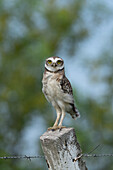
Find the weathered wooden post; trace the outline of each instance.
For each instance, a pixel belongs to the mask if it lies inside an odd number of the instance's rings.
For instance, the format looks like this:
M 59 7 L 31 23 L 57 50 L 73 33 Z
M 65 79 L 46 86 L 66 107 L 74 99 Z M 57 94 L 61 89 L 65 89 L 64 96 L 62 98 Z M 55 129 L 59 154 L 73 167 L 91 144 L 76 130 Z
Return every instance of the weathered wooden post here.
M 43 134 L 40 138 L 43 151 L 47 162 L 48 168 L 50 170 L 87 170 L 85 163 L 81 158 L 76 161 L 73 160 L 78 157 L 81 153 L 81 149 L 79 143 L 77 142 L 77 138 L 75 134 L 75 130 L 72 128 L 63 128 L 60 132 L 59 130 L 53 131 L 48 131 Z

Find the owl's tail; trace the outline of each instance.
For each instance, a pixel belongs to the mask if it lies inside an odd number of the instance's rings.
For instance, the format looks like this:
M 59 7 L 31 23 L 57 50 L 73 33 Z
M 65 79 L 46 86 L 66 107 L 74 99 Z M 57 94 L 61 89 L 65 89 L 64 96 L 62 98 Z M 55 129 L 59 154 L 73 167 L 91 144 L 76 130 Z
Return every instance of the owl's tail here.
M 74 104 L 71 104 L 73 112 L 71 114 L 72 118 L 75 119 L 80 118 L 80 114 L 78 110 L 75 106 Z

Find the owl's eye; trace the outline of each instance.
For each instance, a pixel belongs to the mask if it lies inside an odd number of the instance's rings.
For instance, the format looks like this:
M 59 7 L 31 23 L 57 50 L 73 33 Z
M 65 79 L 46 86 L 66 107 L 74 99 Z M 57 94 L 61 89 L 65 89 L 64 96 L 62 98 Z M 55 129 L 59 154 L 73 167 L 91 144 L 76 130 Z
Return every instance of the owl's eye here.
M 61 59 L 60 61 L 59 59 L 57 62 L 58 65 L 62 63 Z
M 49 63 L 47 64 L 52 64 L 52 61 L 50 60 L 46 61 Z

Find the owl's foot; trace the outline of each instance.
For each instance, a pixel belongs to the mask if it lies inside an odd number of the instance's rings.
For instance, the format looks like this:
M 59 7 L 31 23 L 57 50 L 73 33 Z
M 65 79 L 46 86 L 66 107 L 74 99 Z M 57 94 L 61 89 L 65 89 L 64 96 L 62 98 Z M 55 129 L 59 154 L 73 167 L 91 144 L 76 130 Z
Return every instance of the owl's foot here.
M 67 128 L 64 126 L 60 126 L 59 124 L 58 128 L 60 132 L 63 128 Z
M 52 126 L 54 127 L 49 127 L 48 130 L 50 130 L 54 131 L 58 129 L 58 126 Z
M 67 128 L 64 126 L 55 126 L 48 128 L 48 132 L 50 130 L 54 131 L 58 129 L 61 131 L 62 128 Z

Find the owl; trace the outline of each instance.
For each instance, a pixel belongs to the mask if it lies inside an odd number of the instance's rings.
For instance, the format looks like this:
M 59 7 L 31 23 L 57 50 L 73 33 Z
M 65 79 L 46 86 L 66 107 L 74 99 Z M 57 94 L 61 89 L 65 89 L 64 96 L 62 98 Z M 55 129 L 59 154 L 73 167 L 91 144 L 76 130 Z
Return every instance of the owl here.
M 53 127 L 48 128 L 48 130 L 53 130 L 65 128 L 62 125 L 62 123 L 65 116 L 65 113 L 69 113 L 72 117 L 73 119 L 77 119 L 75 118 L 80 117 L 80 115 L 76 107 L 75 108 L 73 93 L 71 85 L 69 81 L 65 75 L 64 64 L 64 63 L 63 59 L 57 56 L 53 56 L 46 59 L 45 64 L 45 70 L 43 76 L 42 82 L 43 86 L 42 90 L 46 98 L 52 105 L 55 109 L 57 114 L 57 117 Z

